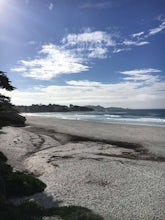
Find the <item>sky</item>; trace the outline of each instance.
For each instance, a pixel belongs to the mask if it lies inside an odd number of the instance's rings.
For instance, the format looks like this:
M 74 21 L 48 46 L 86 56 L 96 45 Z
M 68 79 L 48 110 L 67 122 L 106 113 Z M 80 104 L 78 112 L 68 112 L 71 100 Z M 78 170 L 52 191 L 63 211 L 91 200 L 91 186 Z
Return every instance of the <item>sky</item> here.
M 11 97 L 12 103 L 18 105 L 45 104 L 56 104 L 67 105 L 71 104 L 80 105 L 101 105 L 107 107 L 113 107 L 136 108 L 140 109 L 147 108 L 165 108 L 165 15 L 165 0 L 0 0 L 0 70 L 5 71 L 12 83 L 17 89 L 12 92 L 7 92 L 1 89 L 0 92 Z

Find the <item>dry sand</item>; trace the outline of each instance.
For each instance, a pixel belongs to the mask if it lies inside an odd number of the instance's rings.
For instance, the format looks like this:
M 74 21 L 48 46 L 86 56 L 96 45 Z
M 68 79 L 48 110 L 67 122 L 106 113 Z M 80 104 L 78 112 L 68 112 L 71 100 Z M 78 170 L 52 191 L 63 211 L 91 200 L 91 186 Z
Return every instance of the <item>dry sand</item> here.
M 24 128 L 18 128 L 6 127 L 0 134 L 0 151 L 4 152 L 9 159 L 9 161 L 17 170 L 26 170 L 36 175 L 47 184 L 46 192 L 37 194 L 33 197 L 48 207 L 56 205 L 78 205 L 87 207 L 100 214 L 107 220 L 155 220 L 165 220 L 165 128 L 161 127 L 142 126 L 107 124 L 89 122 L 65 120 L 52 118 L 32 117 L 27 117 L 28 126 Z

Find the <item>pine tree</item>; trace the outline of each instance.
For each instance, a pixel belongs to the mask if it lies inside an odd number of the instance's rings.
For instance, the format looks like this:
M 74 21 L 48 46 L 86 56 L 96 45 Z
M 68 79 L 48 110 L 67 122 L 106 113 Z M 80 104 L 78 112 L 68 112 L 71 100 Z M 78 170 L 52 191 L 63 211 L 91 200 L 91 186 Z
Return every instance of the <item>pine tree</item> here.
M 11 91 L 15 89 L 16 88 L 12 86 L 8 78 L 5 74 L 4 72 L 0 71 L 0 88 L 5 89 L 8 91 Z M 8 110 L 13 108 L 12 104 L 10 102 L 10 98 L 1 94 L 0 95 L 0 111 L 3 111 Z
M 5 96 L 0 93 L 0 126 L 9 125 L 24 125 L 25 119 L 25 118 L 19 115 L 17 111 L 11 103 L 10 101 L 10 97 Z M 12 91 L 16 88 L 12 86 L 10 81 L 4 72 L 0 71 L 0 88 L 8 91 Z
M 14 87 L 9 83 L 11 83 L 8 78 L 5 74 L 4 72 L 0 71 L 0 88 L 5 89 L 9 91 L 11 91 L 15 89 L 15 87 Z

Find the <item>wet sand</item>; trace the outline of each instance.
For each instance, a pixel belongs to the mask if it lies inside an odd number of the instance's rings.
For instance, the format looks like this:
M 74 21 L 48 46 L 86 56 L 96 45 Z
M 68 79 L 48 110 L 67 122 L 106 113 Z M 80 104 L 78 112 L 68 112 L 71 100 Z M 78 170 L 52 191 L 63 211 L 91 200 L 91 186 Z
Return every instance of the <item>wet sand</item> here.
M 6 127 L 0 134 L 0 150 L 5 153 L 8 158 L 10 163 L 18 170 L 25 170 L 32 173 L 37 176 L 48 185 L 44 193 L 35 194 L 35 198 L 49 208 L 54 205 L 78 205 L 87 207 L 100 214 L 107 220 L 135 220 L 144 219 L 142 220 L 154 219 L 163 220 L 165 217 L 165 188 L 164 184 L 165 180 L 165 128 L 161 127 L 108 124 L 89 122 L 66 120 L 52 118 L 34 117 L 27 117 L 27 122 L 28 126 L 24 128 L 18 128 Z

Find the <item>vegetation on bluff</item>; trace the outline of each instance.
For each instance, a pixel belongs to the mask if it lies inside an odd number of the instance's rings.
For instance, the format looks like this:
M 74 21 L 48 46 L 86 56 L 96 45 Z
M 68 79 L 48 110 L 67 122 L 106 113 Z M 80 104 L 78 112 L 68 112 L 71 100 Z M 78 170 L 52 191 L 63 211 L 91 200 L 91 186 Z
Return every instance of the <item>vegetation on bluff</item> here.
M 40 104 L 38 104 L 33 105 L 35 104 L 28 106 L 16 106 L 16 109 L 21 112 L 66 112 L 83 111 L 93 111 L 93 109 L 85 106 L 79 106 L 70 104 L 70 106 L 61 105 L 53 104 L 46 105 Z
M 2 126 L 9 125 L 13 125 L 20 126 L 24 125 L 25 121 L 25 118 L 22 116 L 18 114 L 18 112 L 12 104 L 11 105 L 10 98 L 6 96 L 5 96 L 0 93 L 0 127 Z M 0 71 L 0 88 L 8 91 L 12 91 L 16 88 L 12 86 L 11 83 L 8 78 L 5 74 L 4 72 Z
M 41 192 L 45 189 L 46 185 L 41 181 L 30 175 L 19 172 L 13 172 L 13 168 L 9 165 L 7 163 L 7 159 L 4 154 L 0 151 L 0 215 L 1 219 L 5 220 L 12 219 L 21 219 L 23 220 L 23 218 L 16 218 L 21 214 L 19 210 L 19 206 L 16 206 L 12 204 L 8 201 L 8 199 L 23 196 L 33 195 L 34 193 Z
M 89 209 L 77 206 L 60 207 L 56 207 L 48 209 L 44 208 L 41 204 L 33 200 L 26 201 L 19 205 L 15 205 L 8 201 L 10 198 L 31 195 L 35 193 L 44 191 L 46 184 L 31 175 L 26 174 L 19 172 L 14 172 L 11 166 L 7 164 L 7 158 L 0 151 L 0 216 L 1 220 L 11 220 L 15 219 L 22 220 L 40 220 L 44 216 L 50 217 L 51 216 L 60 216 L 64 220 L 103 220 L 103 218 L 89 210 Z

